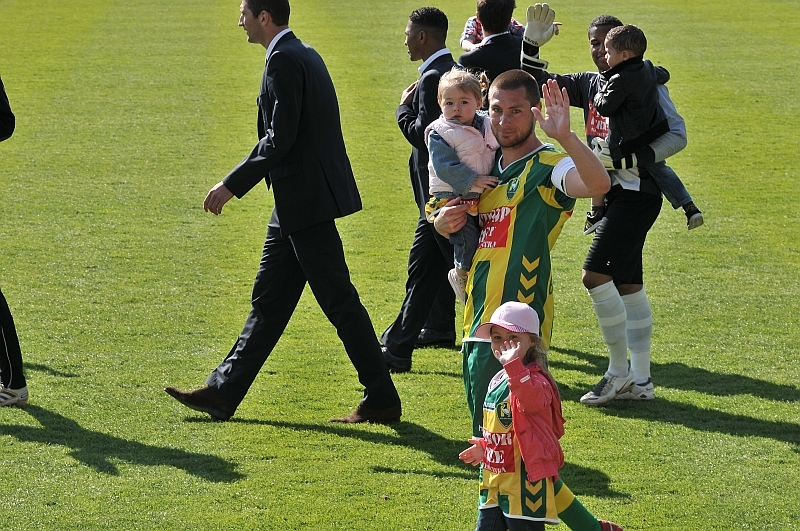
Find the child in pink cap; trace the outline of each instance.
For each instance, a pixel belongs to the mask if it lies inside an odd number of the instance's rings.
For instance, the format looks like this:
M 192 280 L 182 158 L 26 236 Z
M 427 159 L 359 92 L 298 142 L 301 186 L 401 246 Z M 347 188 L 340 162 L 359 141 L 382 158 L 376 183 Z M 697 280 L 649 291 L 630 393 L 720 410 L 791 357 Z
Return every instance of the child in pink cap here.
M 484 404 L 482 438 L 470 438 L 472 446 L 459 454 L 460 460 L 475 465 L 481 463 L 479 516 L 476 531 L 495 529 L 494 524 L 504 518 L 506 527 L 511 530 L 544 530 L 544 523 L 559 524 L 554 498 L 554 485 L 558 478 L 558 471 L 565 461 L 559 440 L 565 431 L 558 386 L 546 367 L 546 353 L 540 346 L 538 314 L 530 306 L 519 302 L 507 302 L 496 309 L 490 320 L 476 329 L 476 337 L 491 339 L 493 353 L 503 366 L 490 383 Z

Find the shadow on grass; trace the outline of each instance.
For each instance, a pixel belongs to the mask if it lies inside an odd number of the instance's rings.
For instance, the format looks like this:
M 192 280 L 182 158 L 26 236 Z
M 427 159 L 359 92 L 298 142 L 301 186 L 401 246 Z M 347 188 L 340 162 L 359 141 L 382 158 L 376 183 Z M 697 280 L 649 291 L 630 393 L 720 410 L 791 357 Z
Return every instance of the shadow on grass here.
M 771 439 L 792 445 L 795 452 L 800 454 L 800 425 L 788 422 L 763 420 L 743 415 L 732 414 L 716 410 L 704 409 L 691 404 L 670 401 L 657 397 L 653 402 L 629 402 L 623 403 L 615 402 L 612 406 L 601 409 L 605 414 L 622 418 L 634 418 L 678 425 L 699 431 L 710 432 L 742 437 L 757 437 Z
M 788 422 L 757 419 L 749 416 L 729 413 L 717 410 L 700 408 L 692 404 L 667 400 L 656 396 L 656 400 L 645 402 L 615 401 L 600 410 L 607 414 L 618 417 L 642 419 L 679 425 L 695 430 L 744 437 L 760 437 L 787 443 L 793 446 L 793 450 L 800 453 L 800 424 Z M 791 386 L 771 383 L 745 376 L 715 373 L 703 369 L 690 367 L 680 363 L 652 363 L 652 371 L 658 385 L 681 390 L 692 390 L 718 396 L 750 395 L 769 400 L 791 402 L 800 400 L 800 390 Z M 607 358 L 578 351 L 550 347 L 554 351 L 570 355 L 588 361 L 597 367 L 597 376 L 601 376 L 607 367 Z M 573 389 L 563 384 L 560 389 L 563 400 L 577 401 L 587 389 Z M 585 365 L 551 361 L 550 367 L 591 372 Z
M 717 373 L 675 362 L 665 363 L 650 362 L 656 385 L 682 390 L 690 390 L 716 396 L 725 396 L 750 395 L 768 400 L 793 402 L 800 401 L 800 388 L 792 386 L 772 383 L 742 375 Z M 599 380 L 607 369 L 608 361 L 607 355 L 597 355 L 571 349 L 565 349 L 551 346 L 552 351 L 572 356 L 590 363 L 597 369 L 593 370 L 585 365 L 559 361 L 550 361 L 551 368 L 581 371 L 595 375 Z
M 46 365 L 26 362 L 24 366 L 25 372 L 32 371 L 41 372 L 53 376 L 67 378 L 73 378 L 79 376 L 79 374 L 73 373 L 69 373 L 57 370 L 50 367 Z
M 41 427 L 0 425 L 0 434 L 12 436 L 23 442 L 60 445 L 69 448 L 71 456 L 97 472 L 112 475 L 119 475 L 119 470 L 112 460 L 117 460 L 137 465 L 150 466 L 171 466 L 208 481 L 230 483 L 246 477 L 235 470 L 235 465 L 219 457 L 170 448 L 158 447 L 88 430 L 80 426 L 76 421 L 34 405 L 30 405 L 22 409 L 41 423 Z
M 356 438 L 363 441 L 376 444 L 401 446 L 426 453 L 435 461 L 441 465 L 460 468 L 458 472 L 446 471 L 428 471 L 417 469 L 402 469 L 376 465 L 372 470 L 379 473 L 402 474 L 418 474 L 441 478 L 445 477 L 472 480 L 478 480 L 478 469 L 460 461 L 457 455 L 470 445 L 466 441 L 448 439 L 423 427 L 413 423 L 402 421 L 388 426 L 396 431 L 397 436 L 360 430 L 352 426 L 311 424 L 304 424 L 281 421 L 241 419 L 237 422 L 253 423 L 295 430 L 322 433 L 343 437 Z M 610 487 L 610 479 L 603 471 L 566 463 L 560 472 L 568 486 L 577 494 L 609 498 L 626 498 L 626 494 L 615 491 Z M 567 478 L 575 480 L 576 485 L 569 485 Z M 238 421 L 234 419 L 228 422 Z

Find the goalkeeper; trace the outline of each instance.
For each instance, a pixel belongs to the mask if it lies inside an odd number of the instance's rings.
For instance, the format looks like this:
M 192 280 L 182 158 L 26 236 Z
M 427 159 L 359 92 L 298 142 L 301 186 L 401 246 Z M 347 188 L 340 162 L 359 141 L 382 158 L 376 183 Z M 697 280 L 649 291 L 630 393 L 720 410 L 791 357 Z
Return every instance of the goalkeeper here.
M 624 151 L 609 150 L 605 140 L 609 134 L 607 111 L 601 114 L 595 104 L 596 94 L 608 92 L 607 80 L 613 77 L 619 89 L 619 69 L 631 68 L 631 63 L 641 64 L 641 52 L 637 58 L 629 56 L 625 65 L 619 65 L 612 71 L 607 61 L 605 42 L 606 34 L 613 28 L 624 25 L 615 17 L 603 15 L 593 20 L 588 29 L 591 54 L 600 74 L 590 72 L 562 75 L 554 75 L 546 72 L 547 62 L 539 59 L 539 48 L 553 36 L 551 30 L 554 13 L 545 3 L 530 7 L 526 34 L 523 44 L 521 61 L 524 69 L 532 74 L 540 84 L 551 78 L 557 79 L 560 86 L 567 88 L 572 105 L 583 108 L 586 127 L 587 142 L 609 170 L 645 167 L 674 208 L 682 207 L 687 219 L 687 228 L 691 230 L 703 224 L 703 216 L 677 175 L 663 161 L 686 147 L 686 134 L 685 123 L 676 110 L 663 83 L 668 79 L 668 73 L 656 88 L 658 104 L 652 103 L 651 109 L 663 114 L 669 129 L 650 137 L 651 142 L 647 145 L 647 139 L 641 136 L 639 145 L 626 143 Z M 584 233 L 588 235 L 596 230 L 604 216 L 604 197 L 592 199 L 592 211 L 588 213 Z M 617 91 L 613 97 L 619 97 L 622 91 Z
M 643 249 L 647 234 L 659 215 L 662 203 L 661 192 L 653 179 L 641 177 L 638 169 L 616 169 L 608 156 L 605 165 L 614 168 L 610 173 L 612 185 L 605 198 L 605 216 L 598 228 L 583 265 L 582 280 L 588 292 L 609 352 L 608 369 L 597 384 L 580 398 L 583 405 L 602 406 L 616 399 L 651 400 L 655 398 L 655 387 L 650 374 L 650 354 L 653 329 L 652 313 L 644 286 L 642 265 Z M 601 73 L 609 70 L 604 39 L 611 29 L 623 25 L 616 17 L 605 15 L 595 18 L 588 29 L 591 56 L 599 71 L 565 75 L 555 75 L 546 73 L 547 63 L 539 58 L 539 47 L 551 38 L 543 3 L 538 16 L 528 22 L 526 32 L 539 28 L 536 38 L 524 40 L 522 54 L 523 65 L 540 83 L 553 78 L 567 93 L 571 104 L 584 109 L 587 141 L 606 138 L 609 132 L 607 120 L 594 108 L 594 98 L 607 84 Z M 668 121 L 670 131 L 635 153 L 639 163 L 663 160 L 684 148 L 686 144 L 685 125 L 670 99 L 665 85 L 658 85 L 658 102 Z M 630 369 L 627 363 L 630 349 Z

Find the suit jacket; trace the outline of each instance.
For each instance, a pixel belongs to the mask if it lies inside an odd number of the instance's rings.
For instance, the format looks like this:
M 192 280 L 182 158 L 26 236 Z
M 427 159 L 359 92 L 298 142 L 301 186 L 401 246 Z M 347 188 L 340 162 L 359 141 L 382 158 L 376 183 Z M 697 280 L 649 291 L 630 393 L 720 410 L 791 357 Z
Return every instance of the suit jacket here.
M 275 213 L 283 236 L 319 223 L 358 212 L 362 205 L 342 135 L 338 103 L 333 84 L 323 60 L 315 50 L 302 42 L 290 32 L 280 38 L 267 60 L 258 100 L 258 133 L 260 139 L 249 155 L 226 176 L 222 183 L 239 199 L 264 178 L 272 188 L 275 200 Z
M 522 38 L 505 33 L 492 37 L 476 48 L 461 55 L 458 62 L 463 66 L 472 71 L 484 71 L 491 82 L 500 74 L 509 70 L 520 68 L 520 58 L 522 42 Z
M 422 74 L 419 79 L 410 104 L 400 104 L 396 112 L 396 118 L 401 131 L 412 147 L 412 151 L 409 164 L 411 183 L 415 199 L 422 215 L 425 204 L 429 198 L 428 157 L 428 151 L 425 142 L 425 131 L 429 124 L 439 117 L 441 112 L 438 102 L 438 86 L 441 75 L 452 69 L 456 64 L 451 54 L 447 53 L 434 60 Z
M 15 117 L 11 110 L 8 98 L 7 98 L 2 81 L 0 78 L 0 141 L 6 140 L 8 138 L 12 135 L 15 128 Z

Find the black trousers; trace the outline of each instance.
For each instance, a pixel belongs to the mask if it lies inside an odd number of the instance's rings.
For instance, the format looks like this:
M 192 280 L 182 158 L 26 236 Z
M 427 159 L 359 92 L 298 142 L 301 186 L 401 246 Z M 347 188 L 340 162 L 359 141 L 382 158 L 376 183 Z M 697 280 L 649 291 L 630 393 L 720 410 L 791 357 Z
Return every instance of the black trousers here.
M 423 326 L 436 330 L 445 331 L 453 330 L 455 318 L 455 296 L 447 278 L 448 271 L 454 267 L 453 249 L 448 240 L 437 233 L 431 223 L 421 216 L 416 227 L 414 239 L 410 250 L 408 264 L 408 277 L 406 285 L 406 295 L 397 318 L 381 336 L 381 341 L 395 356 L 411 358 L 417 338 Z
M 23 371 L 23 361 L 19 342 L 11 312 L 5 298 L 0 289 L 0 376 L 3 386 L 13 389 L 19 389 L 26 386 L 26 382 Z
M 238 339 L 226 357 L 207 379 L 207 384 L 218 390 L 222 399 L 237 406 L 243 399 L 258 373 L 278 341 L 295 309 L 307 281 L 321 308 L 336 330 L 365 390 L 362 404 L 369 408 L 385 408 L 400 404 L 400 399 L 381 353 L 371 320 L 351 282 L 340 237 L 333 220 L 310 227 L 286 236 L 281 236 L 277 217 L 274 211 L 268 229 L 261 262 L 253 285 L 252 308 Z

